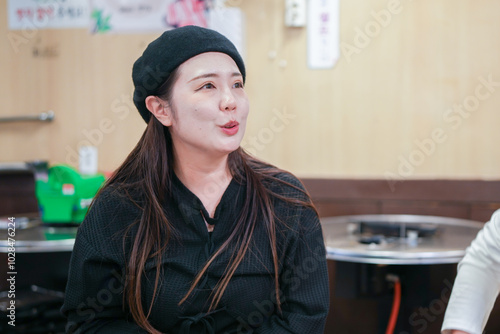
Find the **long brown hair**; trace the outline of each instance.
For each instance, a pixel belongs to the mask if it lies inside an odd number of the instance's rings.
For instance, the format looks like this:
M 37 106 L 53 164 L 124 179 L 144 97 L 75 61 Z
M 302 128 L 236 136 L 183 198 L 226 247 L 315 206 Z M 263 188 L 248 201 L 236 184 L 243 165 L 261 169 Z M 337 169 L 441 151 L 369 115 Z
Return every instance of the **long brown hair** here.
M 126 275 L 124 299 L 136 324 L 151 333 L 160 334 L 148 321 L 160 281 L 162 255 L 169 241 L 176 234 L 164 211 L 162 205 L 171 191 L 173 168 L 172 140 L 168 128 L 164 126 L 152 115 L 146 129 L 136 146 L 110 179 L 105 183 L 126 194 L 131 192 L 140 194 L 141 202 L 129 196 L 133 203 L 140 207 L 142 213 L 139 220 L 130 225 L 125 233 L 124 244 L 132 227 L 137 229 L 132 237 L 130 254 L 126 268 Z M 228 166 L 233 178 L 246 185 L 246 193 L 244 205 L 234 229 L 227 240 L 217 249 L 197 275 L 188 291 L 179 304 L 183 303 L 194 290 L 206 271 L 218 256 L 229 249 L 234 249 L 222 279 L 215 285 L 209 310 L 216 309 L 232 277 L 251 245 L 253 234 L 257 224 L 264 224 L 268 233 L 268 239 L 272 252 L 274 275 L 274 283 L 278 310 L 282 311 L 279 290 L 279 258 L 276 233 L 277 220 L 273 212 L 273 199 L 277 197 L 292 203 L 314 208 L 308 195 L 299 187 L 276 177 L 284 171 L 262 162 L 246 153 L 240 148 L 228 155 Z M 152 258 L 156 263 L 156 275 L 152 300 L 146 313 L 143 308 L 141 292 L 141 281 L 146 261 Z M 294 188 L 304 193 L 304 199 L 284 198 L 264 185 L 269 183 L 278 182 Z M 160 89 L 160 96 L 169 99 L 176 76 L 175 72 Z

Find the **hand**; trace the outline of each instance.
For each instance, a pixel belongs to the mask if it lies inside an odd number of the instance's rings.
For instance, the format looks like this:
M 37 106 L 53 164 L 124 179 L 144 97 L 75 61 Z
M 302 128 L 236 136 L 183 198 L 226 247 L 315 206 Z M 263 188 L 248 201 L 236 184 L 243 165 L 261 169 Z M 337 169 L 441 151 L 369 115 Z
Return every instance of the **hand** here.
M 470 333 L 459 330 L 451 330 L 450 334 L 470 334 Z

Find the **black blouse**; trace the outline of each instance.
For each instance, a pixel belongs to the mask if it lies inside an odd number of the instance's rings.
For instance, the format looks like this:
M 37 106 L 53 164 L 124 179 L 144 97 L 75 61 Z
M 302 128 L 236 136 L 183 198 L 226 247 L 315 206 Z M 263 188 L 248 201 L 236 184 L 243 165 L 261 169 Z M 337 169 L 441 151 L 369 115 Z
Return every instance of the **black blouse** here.
M 171 195 L 164 205 L 165 211 L 175 231 L 162 258 L 162 278 L 149 319 L 151 324 L 163 333 L 322 333 L 328 310 L 329 298 L 325 251 L 319 219 L 313 210 L 284 202 L 278 199 L 274 200 L 274 212 L 278 220 L 277 229 L 280 287 L 281 313 L 277 311 L 272 254 L 265 226 L 256 226 L 251 247 L 234 274 L 217 308 L 208 313 L 212 291 L 225 272 L 233 249 L 225 251 L 213 262 L 194 291 L 183 304 L 177 305 L 188 291 L 194 278 L 209 258 L 231 234 L 244 204 L 246 186 L 232 180 L 217 206 L 214 217 L 210 218 L 199 199 L 174 176 Z M 63 312 L 68 318 L 68 332 L 103 333 L 146 333 L 135 324 L 123 303 L 123 284 L 126 279 L 125 266 L 133 237 L 123 238 L 125 229 L 142 215 L 140 209 L 124 196 L 108 188 L 98 197 L 78 231 L 72 256 Z M 142 286 L 143 306 L 146 314 L 152 301 L 157 263 L 152 260 L 146 263 Z M 290 187 L 273 185 L 273 190 L 287 196 L 304 198 L 300 192 Z M 289 175 L 283 175 L 291 184 L 300 185 L 298 180 Z M 204 219 L 215 226 L 213 232 L 208 232 Z

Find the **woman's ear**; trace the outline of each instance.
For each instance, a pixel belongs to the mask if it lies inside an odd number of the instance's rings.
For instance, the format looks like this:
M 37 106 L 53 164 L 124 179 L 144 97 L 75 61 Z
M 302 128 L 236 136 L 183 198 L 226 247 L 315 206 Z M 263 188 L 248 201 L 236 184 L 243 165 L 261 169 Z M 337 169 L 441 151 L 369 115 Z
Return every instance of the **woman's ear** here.
M 167 102 L 162 100 L 156 96 L 148 96 L 145 101 L 146 106 L 149 111 L 165 126 L 172 126 L 172 114 L 171 109 Z

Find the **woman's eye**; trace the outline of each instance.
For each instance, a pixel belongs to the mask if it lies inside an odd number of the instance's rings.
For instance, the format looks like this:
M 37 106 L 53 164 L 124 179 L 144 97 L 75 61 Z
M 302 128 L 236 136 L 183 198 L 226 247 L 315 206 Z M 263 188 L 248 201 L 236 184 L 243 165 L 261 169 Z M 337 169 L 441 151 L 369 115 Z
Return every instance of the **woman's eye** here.
M 215 87 L 212 83 L 208 83 L 204 84 L 201 88 L 202 89 L 211 89 Z
M 237 82 L 232 86 L 235 88 L 242 88 L 244 87 L 242 82 Z

